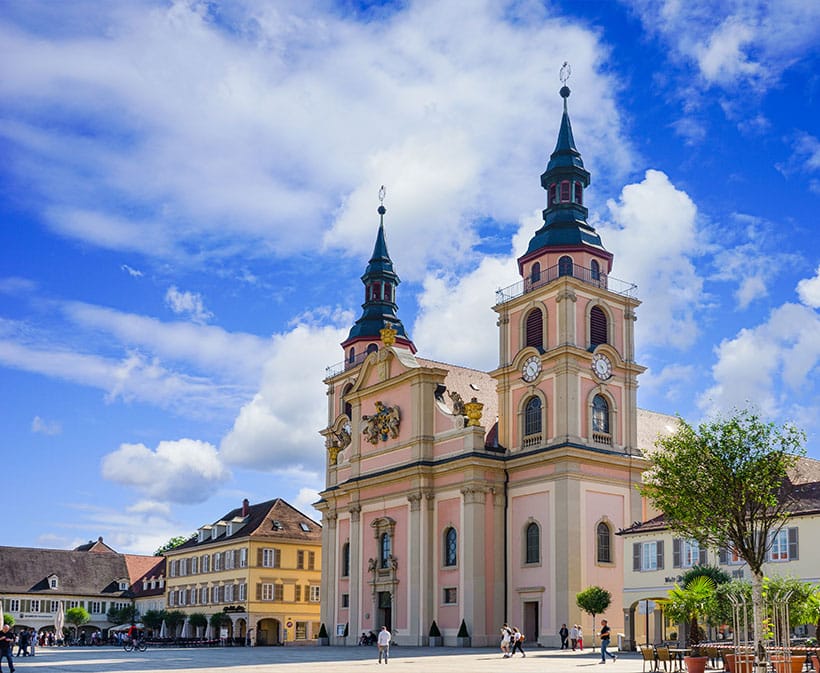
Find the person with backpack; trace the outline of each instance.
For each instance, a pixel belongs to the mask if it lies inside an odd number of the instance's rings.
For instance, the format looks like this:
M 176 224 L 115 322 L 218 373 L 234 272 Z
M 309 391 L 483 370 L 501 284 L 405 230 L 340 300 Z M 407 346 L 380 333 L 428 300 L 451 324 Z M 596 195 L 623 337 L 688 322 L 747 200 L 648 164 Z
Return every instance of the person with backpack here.
M 510 657 L 511 657 L 515 654 L 516 650 L 520 651 L 523 657 L 526 657 L 526 654 L 523 649 L 522 644 L 525 639 L 524 635 L 517 627 L 513 627 L 512 641 L 513 643 L 512 652 L 511 650 Z

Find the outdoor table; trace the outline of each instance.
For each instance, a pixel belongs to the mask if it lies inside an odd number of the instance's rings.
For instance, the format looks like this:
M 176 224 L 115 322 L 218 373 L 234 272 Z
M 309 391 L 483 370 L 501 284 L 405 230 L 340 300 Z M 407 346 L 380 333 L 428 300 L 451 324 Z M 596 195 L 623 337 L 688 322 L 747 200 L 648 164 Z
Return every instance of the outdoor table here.
M 669 648 L 670 654 L 674 655 L 677 662 L 679 670 L 683 670 L 684 666 L 684 656 L 688 655 L 691 651 L 691 648 Z

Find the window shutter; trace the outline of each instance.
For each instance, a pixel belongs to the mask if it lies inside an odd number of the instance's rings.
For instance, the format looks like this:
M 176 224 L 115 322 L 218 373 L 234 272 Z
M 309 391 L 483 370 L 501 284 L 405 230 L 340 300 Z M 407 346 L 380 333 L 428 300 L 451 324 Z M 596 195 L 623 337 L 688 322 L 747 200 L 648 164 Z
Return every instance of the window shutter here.
M 633 543 L 633 571 L 641 571 L 641 543 Z
M 657 543 L 657 566 L 658 570 L 662 570 L 664 567 L 664 541 L 660 540 Z
M 798 527 L 793 527 L 788 529 L 788 548 L 789 560 L 799 560 Z
M 262 598 L 262 584 L 257 582 L 256 587 L 256 600 L 261 600 Z
M 297 602 L 301 601 L 301 585 L 296 584 L 294 588 L 295 588 L 295 595 L 294 600 Z
M 543 351 L 543 324 L 542 313 L 540 309 L 534 309 L 527 315 L 526 322 L 526 346 L 531 346 Z
M 699 565 L 706 565 L 708 561 L 707 554 L 707 549 L 704 547 L 699 547 L 699 559 L 698 561 Z
M 593 348 L 601 344 L 608 343 L 608 330 L 607 317 L 604 311 L 600 307 L 596 306 L 590 310 L 590 346 Z
M 260 547 L 260 549 L 258 549 L 257 558 L 257 566 L 262 566 L 263 564 L 263 551 Z
M 274 567 L 276 568 L 280 568 L 281 566 L 281 550 L 279 549 L 275 549 L 274 552 Z
M 681 568 L 681 540 L 676 537 L 673 541 L 673 568 Z M 660 568 L 660 562 L 659 565 Z

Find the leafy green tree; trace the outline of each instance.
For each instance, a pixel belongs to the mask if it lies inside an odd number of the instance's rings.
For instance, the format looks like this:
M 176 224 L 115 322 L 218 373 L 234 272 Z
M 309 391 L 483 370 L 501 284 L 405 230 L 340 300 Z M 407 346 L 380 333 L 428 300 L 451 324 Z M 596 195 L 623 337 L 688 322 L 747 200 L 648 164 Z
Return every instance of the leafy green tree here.
M 210 620 L 210 626 L 218 632 L 221 627 L 226 625 L 230 623 L 231 621 L 230 617 L 223 612 L 218 612 L 211 615 Z
M 579 608 L 592 616 L 593 623 L 592 644 L 593 651 L 595 651 L 596 626 L 595 619 L 596 615 L 603 614 L 611 604 L 611 593 L 602 587 L 596 586 L 591 586 L 576 595 L 576 602 Z
M 122 607 L 111 607 L 107 614 L 108 621 L 114 624 L 120 624 L 133 623 L 139 620 L 139 615 L 138 611 L 134 605 L 127 605 Z
M 185 621 L 186 615 L 183 611 L 176 610 L 165 612 L 165 617 L 166 625 L 169 631 L 169 636 L 176 637 L 177 635 L 178 627 Z
M 786 522 L 793 500 L 788 473 L 804 452 L 805 434 L 791 425 L 778 426 L 764 422 L 752 411 L 742 410 L 727 418 L 719 417 L 701 424 L 696 429 L 679 417 L 679 427 L 674 434 L 658 439 L 656 451 L 649 455 L 650 467 L 639 490 L 663 514 L 672 531 L 713 547 L 730 547 L 748 564 L 752 577 L 753 630 L 755 642 L 755 665 L 759 673 L 765 673 L 766 655 L 763 640 L 763 567 L 774 536 Z
M 176 536 L 172 537 L 163 545 L 156 550 L 154 554 L 156 556 L 162 556 L 166 552 L 180 546 L 196 535 L 194 534 L 186 536 Z
M 709 577 L 714 583 L 716 587 L 720 585 L 728 583 L 732 581 L 731 576 L 724 570 L 716 566 L 708 565 L 694 565 L 682 575 L 680 585 L 685 588 L 693 580 L 698 577 L 703 576 Z
M 197 629 L 202 628 L 204 633 L 204 629 L 208 624 L 208 619 L 206 615 L 201 613 L 191 613 L 188 617 L 189 623 L 194 630 L 193 634 L 198 637 Z
M 157 632 L 161 627 L 162 622 L 166 617 L 166 611 L 162 610 L 148 610 L 142 617 L 142 621 L 145 626 Z
M 704 632 L 699 622 L 714 613 L 716 600 L 716 584 L 708 575 L 699 575 L 692 578 L 684 587 L 677 584 L 668 592 L 668 597 L 659 601 L 663 607 L 665 615 L 674 621 L 688 624 L 688 644 L 692 649 L 692 655 L 699 656 L 698 646 L 704 639 Z
M 78 632 L 80 626 L 90 621 L 90 614 L 85 608 L 79 607 L 72 607 L 65 611 L 65 618 L 66 622 L 74 626 L 76 631 Z
M 13 626 L 16 620 L 15 619 L 10 613 L 3 613 L 4 624 L 5 623 L 9 624 L 9 626 Z

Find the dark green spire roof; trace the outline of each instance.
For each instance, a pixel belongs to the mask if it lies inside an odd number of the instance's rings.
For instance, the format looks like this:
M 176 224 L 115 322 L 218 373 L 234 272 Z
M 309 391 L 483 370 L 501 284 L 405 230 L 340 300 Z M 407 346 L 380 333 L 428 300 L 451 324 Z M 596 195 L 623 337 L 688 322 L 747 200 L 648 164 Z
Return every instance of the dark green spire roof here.
M 353 326 L 347 338 L 341 345 L 345 347 L 354 340 L 369 339 L 379 340 L 381 329 L 388 326 L 396 331 L 396 339 L 415 350 L 397 313 L 397 306 L 395 302 L 396 288 L 401 281 L 394 270 L 393 264 L 388 252 L 383 222 L 386 209 L 381 204 L 379 208 L 380 222 L 372 255 L 361 279 L 365 287 L 365 301 L 362 305 L 363 313 Z
M 536 232 L 530 242 L 525 256 L 547 247 L 563 247 L 590 246 L 603 250 L 603 245 L 597 233 L 587 222 L 588 210 L 583 204 L 583 194 L 590 181 L 590 174 L 584 167 L 582 157 L 575 144 L 567 104 L 570 90 L 566 85 L 560 89 L 560 94 L 564 100 L 564 108 L 556 146 L 551 155 L 545 171 L 541 177 L 542 187 L 548 192 L 547 207 L 543 212 L 544 225 Z

